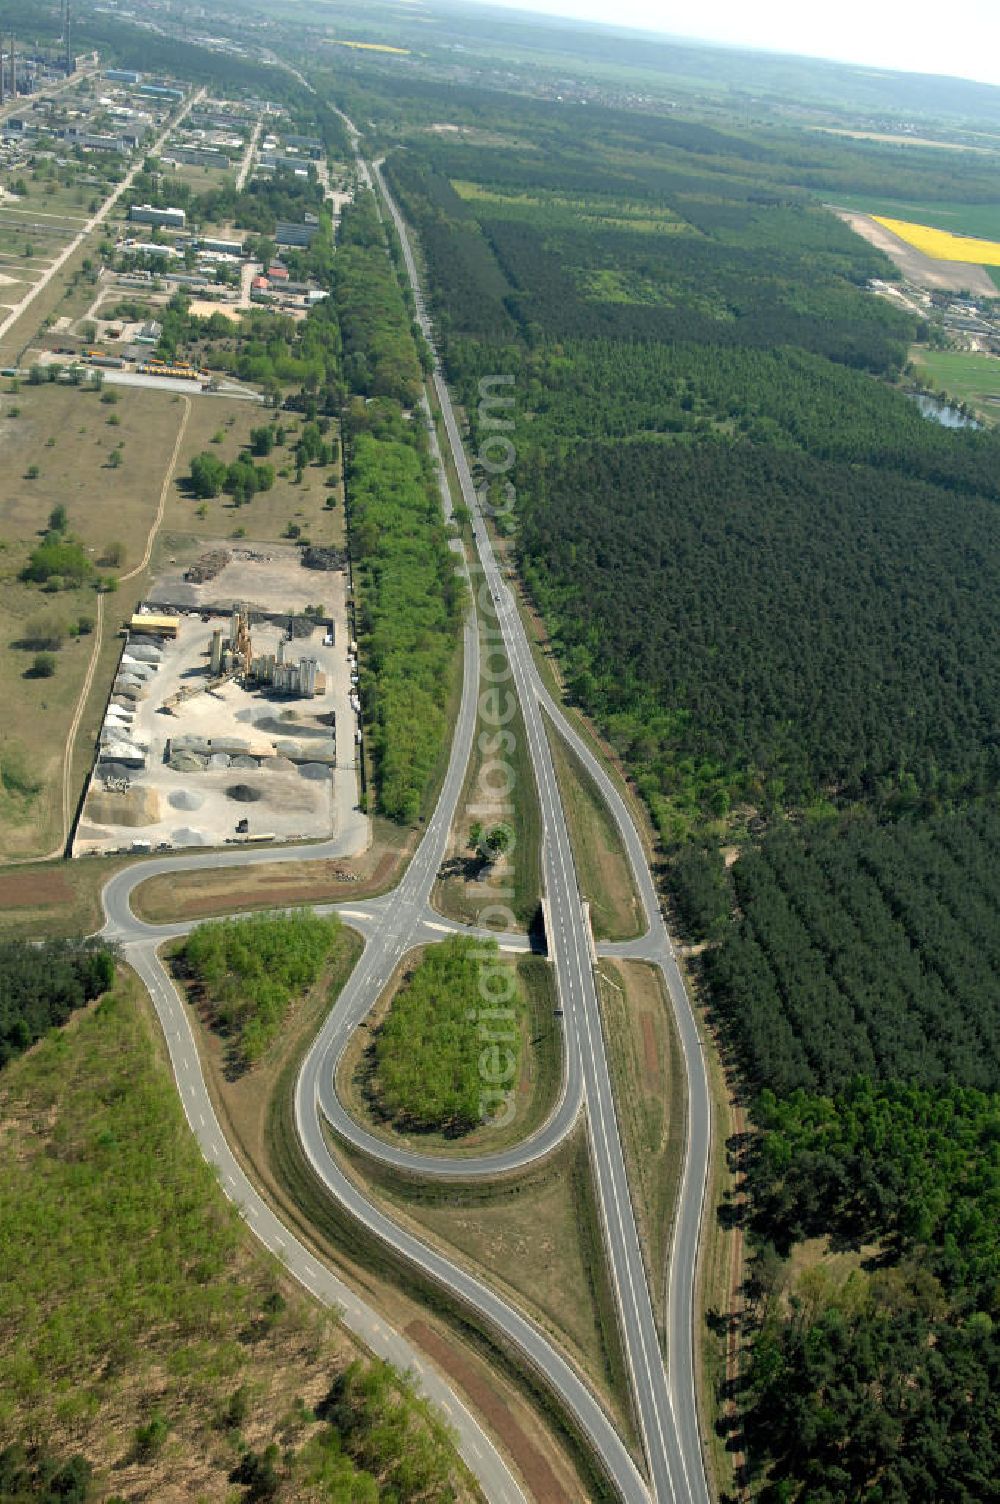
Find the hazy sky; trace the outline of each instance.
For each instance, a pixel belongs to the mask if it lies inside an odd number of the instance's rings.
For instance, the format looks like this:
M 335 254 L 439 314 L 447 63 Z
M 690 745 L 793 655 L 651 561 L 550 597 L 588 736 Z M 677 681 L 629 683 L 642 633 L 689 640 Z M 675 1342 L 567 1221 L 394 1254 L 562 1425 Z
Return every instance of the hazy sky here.
M 703 5 L 692 5 L 689 0 L 491 0 L 495 3 L 587 19 L 607 21 L 687 37 L 859 63 L 911 72 L 950 74 L 1000 85 L 1000 0 L 954 0 L 950 5 L 921 0 L 840 0 L 833 4 L 807 0 L 707 0 Z

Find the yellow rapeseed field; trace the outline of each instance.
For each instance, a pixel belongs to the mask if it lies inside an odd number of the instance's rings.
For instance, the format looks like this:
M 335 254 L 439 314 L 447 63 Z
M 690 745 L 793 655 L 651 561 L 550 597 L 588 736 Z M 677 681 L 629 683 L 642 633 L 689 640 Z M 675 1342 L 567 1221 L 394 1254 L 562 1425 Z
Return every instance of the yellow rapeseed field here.
M 1000 243 L 988 240 L 957 236 L 949 232 L 918 224 L 879 216 L 873 216 L 877 222 L 910 245 L 933 259 L 969 263 L 982 266 L 1000 266 Z
M 409 53 L 410 49 L 383 44 L 371 43 L 333 38 L 334 44 L 354 49 L 403 55 Z

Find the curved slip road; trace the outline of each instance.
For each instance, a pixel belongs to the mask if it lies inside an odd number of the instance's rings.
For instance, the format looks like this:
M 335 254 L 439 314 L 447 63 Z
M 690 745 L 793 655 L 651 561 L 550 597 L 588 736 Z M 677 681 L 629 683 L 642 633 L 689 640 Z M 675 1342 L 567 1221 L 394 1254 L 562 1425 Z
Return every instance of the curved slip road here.
M 296 1084 L 295 1113 L 300 1142 L 314 1171 L 335 1199 L 375 1236 L 475 1311 L 553 1388 L 595 1450 L 621 1496 L 631 1504 L 648 1504 L 645 1485 L 614 1425 L 584 1380 L 529 1319 L 479 1280 L 402 1229 L 363 1195 L 330 1155 L 317 1105 L 321 1080 L 332 1081 L 333 1061 L 373 1003 L 400 956 L 416 942 L 441 939 L 444 928 L 429 917 L 427 898 L 441 862 L 464 779 L 475 724 L 479 683 L 478 635 L 474 611 L 466 618 L 463 692 L 449 764 L 441 794 L 421 842 L 397 890 L 354 910 L 348 905 L 316 906 L 360 924 L 368 939 L 361 961 L 309 1052 Z M 133 888 L 153 873 L 188 868 L 189 862 L 162 858 L 128 867 L 111 879 L 104 891 L 105 935 L 123 942 L 125 954 L 148 986 L 162 1021 L 185 1110 L 208 1158 L 219 1167 L 227 1193 L 248 1207 L 247 1222 L 269 1247 L 275 1248 L 305 1287 L 316 1290 L 321 1266 L 274 1217 L 236 1165 L 212 1111 L 187 1017 L 156 950 L 165 940 L 190 932 L 193 922 L 153 926 L 133 917 L 129 901 Z M 464 1434 L 462 1408 L 452 1394 L 444 1407 L 463 1437 L 463 1456 L 479 1477 L 490 1499 L 502 1504 L 511 1498 L 509 1472 L 498 1473 L 495 1450 Z M 560 1117 L 547 1125 L 552 1148 L 575 1121 L 581 1100 L 580 1076 L 566 1071 Z M 274 858 L 274 853 L 244 851 L 219 854 L 229 866 Z M 433 1172 L 448 1171 L 451 1164 L 426 1156 L 399 1156 Z M 368 1340 L 371 1312 L 354 1300 L 358 1334 Z M 458 1161 L 453 1169 L 465 1179 L 478 1170 L 475 1162 Z M 392 1360 L 413 1367 L 412 1350 L 398 1338 L 392 1338 L 406 1358 Z M 368 1136 L 347 1118 L 353 1136 L 365 1147 Z M 439 1378 L 436 1391 L 425 1385 L 432 1399 L 448 1392 Z M 380 1153 L 393 1147 L 371 1138 L 371 1146 Z M 202 853 L 194 864 L 213 865 L 210 853 Z M 514 1168 L 523 1156 L 513 1150 L 512 1164 L 490 1168 Z M 579 1048 L 565 1051 L 566 1060 L 579 1060 Z M 548 1150 L 536 1148 L 528 1159 Z
M 694 1294 L 698 1238 L 708 1158 L 710 1121 L 706 1074 L 697 1029 L 668 938 L 640 839 L 617 788 L 568 722 L 540 679 L 516 607 L 499 573 L 441 371 L 435 368 L 434 380 L 465 502 L 469 508 L 487 590 L 498 617 L 522 711 L 538 786 L 544 828 L 543 861 L 548 904 L 548 940 L 564 1012 L 566 1039 L 564 1093 L 554 1117 L 533 1139 L 531 1158 L 545 1151 L 576 1116 L 574 1079 L 579 1079 L 586 1101 L 590 1150 L 636 1410 L 655 1500 L 708 1501 L 694 1392 Z M 629 1192 L 605 1051 L 587 927 L 579 896 L 569 839 L 542 718 L 542 706 L 596 781 L 620 830 L 647 913 L 650 930 L 627 947 L 600 946 L 601 954 L 627 954 L 652 961 L 663 970 L 684 1050 L 689 1092 L 687 1150 L 671 1256 L 667 1331 L 670 1379 L 664 1371 Z M 378 1237 L 482 1314 L 537 1369 L 575 1417 L 625 1500 L 646 1500 L 646 1487 L 604 1411 L 581 1379 L 534 1326 L 486 1286 L 406 1233 L 367 1201 L 333 1161 L 323 1135 L 319 1107 L 329 1107 L 340 1129 L 332 1073 L 345 1039 L 334 1016 L 318 1037 L 296 1084 L 296 1115 L 300 1136 L 312 1166 L 334 1196 Z M 463 703 L 444 790 L 417 854 L 397 892 L 364 905 L 365 913 L 331 905 L 346 918 L 357 912 L 368 941 L 347 1011 L 357 1018 L 373 1004 L 399 956 L 411 945 L 457 929 L 429 912 L 426 903 L 445 845 L 471 742 L 477 674 L 470 672 L 478 636 L 468 623 Z M 138 865 L 112 879 L 104 897 L 110 932 L 138 939 L 184 932 L 191 926 L 145 927 L 130 914 L 127 893 L 154 870 L 178 870 L 182 863 L 171 859 Z M 404 225 L 375 168 L 397 226 L 424 334 L 431 334 Z M 218 866 L 275 860 L 276 852 L 206 853 L 182 864 Z M 525 1162 L 521 1147 L 492 1159 L 491 1173 Z M 438 1157 L 416 1156 L 425 1174 L 457 1173 Z M 309 848 L 310 855 L 333 854 L 337 841 Z M 363 1131 L 348 1120 L 347 1136 L 355 1141 Z M 385 1159 L 387 1146 L 375 1139 L 371 1151 Z M 474 1161 L 461 1161 L 460 1174 L 467 1179 Z M 403 1169 L 412 1167 L 414 1156 L 400 1155 Z
M 414 944 L 439 940 L 451 930 L 438 922 L 426 902 L 441 863 L 464 780 L 476 723 L 480 663 L 477 615 L 473 605 L 465 622 L 462 696 L 445 782 L 420 844 L 398 888 L 388 896 L 362 903 L 317 906 L 318 912 L 335 912 L 359 928 L 367 941 L 362 958 L 308 1055 L 296 1086 L 296 1122 L 305 1154 L 329 1192 L 368 1230 L 482 1315 L 555 1389 L 594 1448 L 622 1496 L 633 1504 L 645 1504 L 647 1492 L 633 1461 L 610 1420 L 586 1384 L 534 1325 L 485 1285 L 402 1230 L 362 1195 L 330 1156 L 317 1107 L 319 1079 L 332 1080 L 332 1060 L 370 1008 L 400 956 Z M 436 1372 L 420 1362 L 409 1345 L 391 1332 L 296 1240 L 263 1202 L 236 1163 L 214 1116 L 185 1010 L 157 952 L 163 942 L 190 932 L 197 920 L 157 926 L 138 919 L 131 911 L 131 894 L 139 883 L 158 874 L 339 854 L 338 839 L 312 846 L 273 851 L 243 850 L 151 859 L 125 868 L 110 879 L 101 894 L 106 917 L 103 935 L 118 942 L 150 991 L 165 1032 L 178 1087 L 190 1123 L 207 1158 L 218 1167 L 225 1191 L 242 1206 L 249 1225 L 307 1288 L 342 1307 L 347 1323 L 377 1352 L 419 1372 L 427 1395 L 439 1403 L 459 1432 L 462 1454 L 494 1504 L 511 1504 L 522 1497 L 509 1472 L 468 1411 Z M 548 1135 L 557 1143 L 577 1117 L 582 1096 L 578 1076 L 566 1072 L 560 1106 L 562 1115 Z M 511 936 L 514 946 L 527 949 L 525 937 Z M 428 1158 L 428 1169 L 437 1170 L 440 1162 Z M 576 1050 L 564 1053 L 567 1060 L 579 1058 Z M 389 1147 L 372 1138 L 374 1149 Z M 458 1166 L 467 1178 L 469 1165 Z
M 697 1409 L 694 1350 L 698 1243 L 708 1164 L 711 1116 L 707 1077 L 695 1020 L 673 953 L 638 832 L 615 785 L 567 721 L 540 679 L 520 616 L 498 568 L 439 361 L 436 356 L 433 378 L 464 500 L 470 512 L 479 559 L 495 602 L 523 713 L 542 809 L 545 888 L 549 906 L 548 942 L 565 1014 L 578 1022 L 582 1046 L 584 1086 L 591 1155 L 625 1350 L 654 1498 L 658 1501 L 708 1501 Z M 626 1174 L 601 1023 L 596 985 L 590 964 L 588 929 L 578 890 L 569 837 L 541 715 L 543 703 L 555 727 L 581 757 L 611 809 L 636 876 L 649 924 L 648 955 L 663 971 L 681 1039 L 688 1085 L 687 1146 L 670 1262 L 667 1343 L 671 1374 L 667 1383 Z M 419 324 L 432 349 L 436 348 L 406 226 L 376 162 L 374 174 L 399 236 Z
M 186 1010 L 172 983 L 166 976 L 156 952 L 157 941 L 144 940 L 127 946 L 127 959 L 148 988 L 162 1028 L 185 1114 L 206 1159 L 216 1168 L 222 1188 L 259 1240 L 272 1252 L 307 1291 L 325 1305 L 335 1308 L 346 1326 L 372 1351 L 401 1370 L 413 1372 L 424 1395 L 442 1410 L 457 1435 L 460 1455 L 480 1482 L 491 1504 L 528 1504 L 523 1491 L 477 1419 L 440 1374 L 343 1282 L 335 1276 L 277 1217 L 246 1176 L 227 1143 L 211 1103 Z

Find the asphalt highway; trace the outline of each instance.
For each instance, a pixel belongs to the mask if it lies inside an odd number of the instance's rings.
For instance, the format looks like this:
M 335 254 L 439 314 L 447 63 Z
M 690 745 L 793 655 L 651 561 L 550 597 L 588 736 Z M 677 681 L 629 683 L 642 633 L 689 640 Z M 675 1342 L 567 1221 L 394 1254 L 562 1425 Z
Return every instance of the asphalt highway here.
M 364 1133 L 344 1112 L 331 1089 L 337 1060 L 361 1018 L 370 1010 L 400 957 L 415 944 L 465 930 L 442 922 L 427 903 L 442 859 L 461 790 L 475 728 L 479 685 L 479 646 L 475 610 L 471 610 L 465 624 L 463 690 L 448 767 L 438 802 L 402 881 L 389 896 L 357 904 L 317 906 L 317 912 L 336 912 L 362 932 L 367 942 L 362 957 L 307 1056 L 296 1084 L 295 1117 L 300 1140 L 311 1166 L 330 1194 L 376 1237 L 468 1306 L 550 1384 L 590 1441 L 621 1497 L 630 1504 L 648 1504 L 646 1485 L 607 1413 L 581 1376 L 529 1319 L 481 1281 L 403 1230 L 359 1191 L 330 1153 L 319 1108 L 321 1084 L 352 1139 L 381 1156 L 437 1174 L 460 1173 L 465 1180 L 478 1173 L 478 1161 L 447 1162 L 428 1156 L 393 1155 L 390 1147 Z M 153 926 L 134 917 L 129 900 L 136 885 L 151 875 L 206 866 L 236 866 L 303 855 L 294 848 L 281 852 L 250 850 L 148 860 L 122 870 L 104 887 L 105 935 L 119 942 L 149 988 L 169 1042 L 175 1074 L 189 1120 L 210 1162 L 227 1166 L 222 1185 L 247 1211 L 248 1224 L 272 1247 L 259 1197 L 244 1176 L 231 1174 L 234 1164 L 212 1111 L 187 1019 L 157 952 L 164 941 L 190 932 L 192 922 Z M 569 1019 L 566 1038 L 575 1042 L 564 1051 L 567 1069 L 557 1115 L 543 1129 L 546 1141 L 527 1152 L 512 1150 L 507 1162 L 496 1156 L 490 1174 L 536 1158 L 560 1141 L 576 1117 L 582 1096 L 579 1071 L 567 1068 L 581 1057 Z M 479 1477 L 489 1498 L 506 1504 L 510 1485 L 479 1437 L 468 1434 L 469 1415 L 453 1396 L 445 1409 L 462 1440 L 463 1456 Z M 318 1263 L 284 1228 L 280 1253 L 291 1271 L 310 1289 L 316 1286 Z M 365 1307 L 354 1328 L 364 1337 L 370 1314 Z M 307 848 L 310 855 L 322 856 L 335 841 Z M 525 936 L 510 936 L 510 942 L 527 949 Z M 338 1298 L 347 1320 L 352 1311 Z
M 522 710 L 542 811 L 544 884 L 548 903 L 547 942 L 567 1023 L 567 1049 L 572 1049 L 571 1030 L 579 1028 L 590 1150 L 625 1349 L 653 1495 L 657 1501 L 708 1501 L 708 1491 L 700 1440 L 694 1377 L 694 1312 L 698 1239 L 710 1139 L 710 1108 L 704 1063 L 693 1014 L 674 958 L 639 835 L 615 786 L 568 723 L 542 683 L 516 606 L 498 568 L 441 368 L 435 357 L 434 383 L 465 504 L 469 508 L 481 568 L 495 605 Z M 662 967 L 681 1033 L 689 1092 L 687 1144 L 678 1227 L 671 1253 L 668 1338 L 671 1372 L 669 1385 L 660 1348 L 626 1173 L 590 955 L 590 938 L 577 883 L 570 840 L 542 718 L 543 702 L 557 729 L 579 752 L 612 810 L 636 873 L 649 925 L 650 956 Z M 420 326 L 433 350 L 434 338 L 405 224 L 376 163 L 375 175 L 399 236 Z
M 251 1230 L 311 1295 L 333 1309 L 370 1350 L 403 1371 L 414 1373 L 426 1397 L 438 1407 L 455 1431 L 462 1457 L 480 1482 L 491 1504 L 528 1504 L 518 1482 L 478 1420 L 436 1369 L 328 1268 L 280 1221 L 246 1176 L 227 1143 L 212 1106 L 187 1013 L 176 990 L 164 972 L 156 950 L 163 937 L 132 942 L 127 948 L 127 958 L 149 990 L 165 1037 L 180 1097 L 188 1122 L 207 1161 L 215 1167 L 224 1193 L 235 1205 Z
M 466 622 L 462 699 L 443 790 L 400 886 L 380 899 L 325 907 L 357 927 L 366 941 L 362 958 L 309 1052 L 296 1084 L 295 1113 L 300 1140 L 314 1171 L 329 1191 L 370 1233 L 455 1295 L 527 1360 L 571 1412 L 624 1500 L 631 1504 L 708 1504 L 694 1383 L 695 1281 L 710 1139 L 709 1090 L 698 1032 L 658 902 L 641 839 L 618 789 L 549 693 L 538 672 L 517 607 L 498 569 L 443 376 L 436 364 L 433 379 L 465 503 L 471 515 L 478 557 L 473 604 Z M 564 1027 L 562 1089 L 551 1118 L 527 1141 L 501 1154 L 459 1161 L 401 1151 L 368 1134 L 350 1117 L 335 1094 L 335 1068 L 350 1038 L 408 949 L 452 933 L 475 933 L 444 919 L 430 908 L 430 896 L 447 844 L 475 732 L 479 686 L 479 634 L 476 606 L 488 628 L 499 627 L 521 706 L 542 816 L 547 948 L 556 976 Z M 584 1105 L 590 1153 L 649 1488 L 610 1419 L 584 1380 L 536 1327 L 495 1291 L 406 1232 L 372 1204 L 343 1173 L 328 1147 L 328 1130 L 402 1169 L 462 1180 L 509 1171 L 551 1152 L 574 1124 Z M 599 955 L 642 958 L 661 968 L 676 1018 L 688 1078 L 686 1153 L 670 1260 L 666 1340 L 669 1374 L 659 1345 L 648 1280 L 635 1224 L 603 1036 L 590 937 L 544 722 L 546 714 L 581 760 L 603 795 L 620 832 L 647 915 L 647 933 L 637 941 L 597 947 Z M 130 895 L 137 884 L 155 873 L 341 854 L 334 840 L 282 851 L 244 850 L 154 859 L 123 869 L 105 888 L 106 935 L 119 941 L 149 987 L 160 1015 L 189 1122 L 255 1231 L 280 1252 L 298 1279 L 316 1292 L 330 1276 L 268 1211 L 230 1155 L 211 1109 L 184 1009 L 157 956 L 157 945 L 191 925 L 148 925 L 131 914 Z M 441 1377 L 421 1364 L 404 1342 L 402 1367 L 416 1367 L 459 1431 L 463 1453 L 491 1500 L 519 1498 L 509 1472 Z M 434 344 L 405 226 L 375 165 L 374 172 L 398 231 L 423 333 Z M 347 1292 L 334 1299 L 367 1342 L 378 1318 Z M 526 936 L 505 935 L 504 947 L 527 948 Z M 438 468 L 446 513 L 451 506 L 442 469 Z M 382 1327 L 380 1341 L 401 1343 Z

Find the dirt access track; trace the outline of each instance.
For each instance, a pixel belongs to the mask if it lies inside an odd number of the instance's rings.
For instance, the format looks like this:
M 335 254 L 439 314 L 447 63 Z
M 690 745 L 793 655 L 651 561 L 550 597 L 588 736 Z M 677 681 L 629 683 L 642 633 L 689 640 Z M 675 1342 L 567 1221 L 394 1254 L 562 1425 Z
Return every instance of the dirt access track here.
M 998 288 L 984 268 L 971 263 L 936 260 L 928 257 L 875 221 L 871 216 L 830 206 L 837 215 L 857 233 L 890 257 L 910 282 L 931 291 L 968 291 L 977 296 L 991 298 L 998 296 Z

